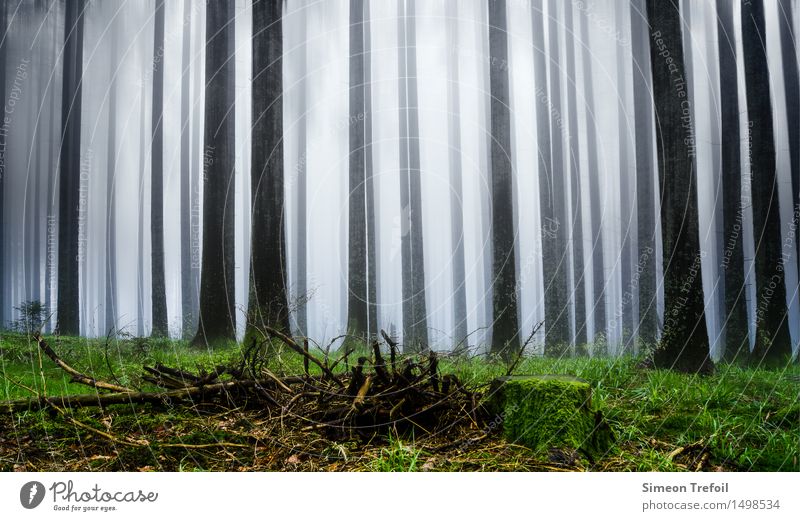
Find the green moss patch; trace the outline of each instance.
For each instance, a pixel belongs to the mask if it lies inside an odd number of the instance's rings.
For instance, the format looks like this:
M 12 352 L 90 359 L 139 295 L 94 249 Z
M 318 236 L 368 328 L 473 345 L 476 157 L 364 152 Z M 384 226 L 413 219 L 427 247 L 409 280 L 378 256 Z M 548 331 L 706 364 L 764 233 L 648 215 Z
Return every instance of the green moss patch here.
M 591 386 L 588 381 L 569 375 L 506 376 L 492 381 L 489 401 L 490 407 L 502 420 L 504 435 L 508 441 L 526 446 L 535 450 L 545 450 L 553 447 L 579 449 L 592 458 L 607 452 L 613 440 L 613 434 L 608 426 L 602 419 L 602 413 L 593 410 Z

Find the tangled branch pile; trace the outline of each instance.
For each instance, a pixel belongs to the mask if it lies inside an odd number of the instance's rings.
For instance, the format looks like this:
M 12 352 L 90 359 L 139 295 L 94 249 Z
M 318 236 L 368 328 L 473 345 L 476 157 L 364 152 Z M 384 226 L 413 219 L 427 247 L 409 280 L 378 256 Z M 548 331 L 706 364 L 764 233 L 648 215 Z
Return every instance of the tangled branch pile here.
M 38 396 L 0 403 L 0 412 L 6 413 L 51 407 L 58 411 L 78 407 L 102 407 L 118 404 L 153 404 L 193 406 L 210 403 L 264 410 L 284 424 L 290 422 L 300 430 L 319 430 L 330 436 L 359 434 L 365 436 L 391 429 L 419 428 L 428 433 L 450 430 L 458 425 L 468 428 L 479 428 L 487 415 L 480 403 L 480 394 L 475 390 L 467 389 L 455 375 L 441 373 L 436 352 L 410 356 L 398 354 L 397 343 L 382 331 L 390 359 L 385 359 L 379 341 L 372 344 L 372 357 L 360 356 L 352 367 L 347 360 L 354 352 L 350 348 L 336 361 L 321 360 L 309 351 L 307 342 L 302 345 L 279 331 L 268 328 L 268 334 L 303 357 L 305 374 L 278 376 L 258 361 L 257 349 L 247 349 L 236 367 L 218 366 L 210 372 L 200 371 L 196 374 L 160 364 L 143 367 L 142 379 L 157 387 L 156 391 L 144 392 L 100 380 L 80 372 L 63 361 L 39 334 L 35 339 L 41 351 L 70 376 L 72 381 L 94 388 L 94 393 L 57 396 Z M 309 368 L 312 364 L 320 369 L 312 374 Z M 335 372 L 341 364 L 344 370 Z

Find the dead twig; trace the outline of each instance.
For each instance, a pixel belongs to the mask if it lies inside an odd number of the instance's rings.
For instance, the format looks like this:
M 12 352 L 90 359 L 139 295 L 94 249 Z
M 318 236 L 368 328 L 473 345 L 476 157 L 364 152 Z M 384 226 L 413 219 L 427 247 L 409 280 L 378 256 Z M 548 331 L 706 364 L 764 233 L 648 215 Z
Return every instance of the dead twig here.
M 72 377 L 72 381 L 96 388 L 117 392 L 129 393 L 136 392 L 131 389 L 99 380 L 88 376 L 81 373 L 70 366 L 60 358 L 39 333 L 33 334 L 38 346 L 53 362 Z
M 281 340 L 293 350 L 318 366 L 324 374 L 339 385 L 340 387 L 344 387 L 344 385 L 340 379 L 318 359 L 310 353 L 307 352 L 292 339 L 283 333 L 271 327 L 267 326 L 265 328 L 267 333 Z

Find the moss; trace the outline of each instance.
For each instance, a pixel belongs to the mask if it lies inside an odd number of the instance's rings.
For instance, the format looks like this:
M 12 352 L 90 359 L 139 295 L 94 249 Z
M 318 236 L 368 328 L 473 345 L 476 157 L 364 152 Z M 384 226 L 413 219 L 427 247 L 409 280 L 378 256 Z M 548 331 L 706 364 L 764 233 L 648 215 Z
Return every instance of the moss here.
M 613 434 L 610 428 L 602 419 L 602 414 L 591 407 L 592 396 L 590 383 L 577 377 L 562 375 L 543 375 L 539 376 L 519 376 L 499 378 L 493 382 L 490 394 L 490 408 L 502 419 L 504 435 L 510 442 L 523 445 L 535 450 L 545 450 L 552 447 L 580 449 L 591 457 L 606 452 L 613 441 Z

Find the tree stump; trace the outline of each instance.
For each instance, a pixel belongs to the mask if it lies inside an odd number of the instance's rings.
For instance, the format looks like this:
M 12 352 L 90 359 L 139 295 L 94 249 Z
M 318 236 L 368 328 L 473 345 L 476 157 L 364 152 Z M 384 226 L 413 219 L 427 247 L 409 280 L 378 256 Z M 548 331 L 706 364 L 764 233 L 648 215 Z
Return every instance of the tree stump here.
M 608 425 L 604 422 L 600 411 L 593 411 L 591 403 L 591 384 L 587 381 L 570 375 L 526 375 L 497 378 L 492 383 L 489 395 L 489 408 L 495 416 L 495 422 L 502 422 L 504 435 L 508 441 L 526 446 L 535 450 L 546 450 L 550 448 L 569 448 L 579 450 L 592 459 L 607 452 L 613 440 L 613 433 Z

